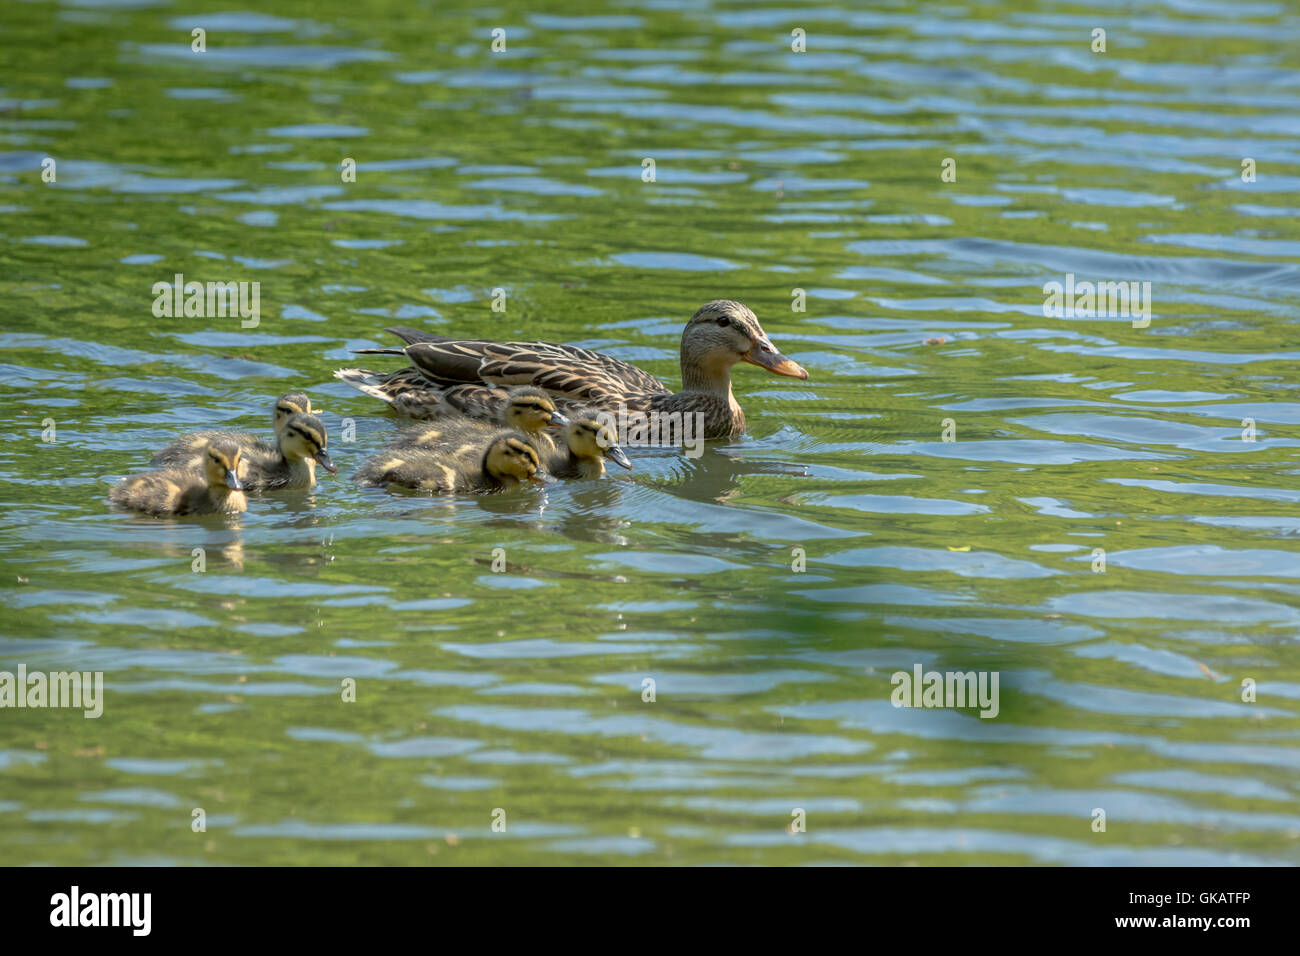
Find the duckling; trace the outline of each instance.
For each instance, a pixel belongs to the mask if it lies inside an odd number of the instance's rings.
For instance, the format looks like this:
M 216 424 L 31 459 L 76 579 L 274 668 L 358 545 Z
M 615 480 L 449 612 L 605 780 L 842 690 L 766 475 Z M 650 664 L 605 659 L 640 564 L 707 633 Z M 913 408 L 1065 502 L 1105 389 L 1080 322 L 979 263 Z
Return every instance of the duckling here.
M 355 477 L 359 483 L 371 486 L 389 484 L 442 494 L 462 492 L 487 493 L 514 489 L 522 481 L 545 482 L 539 472 L 541 459 L 524 434 L 516 431 L 498 431 L 488 443 L 479 446 L 481 454 L 476 459 L 456 456 L 445 451 L 422 448 L 395 448 L 380 454 L 363 464 Z
M 547 470 L 551 475 L 561 478 L 597 478 L 605 474 L 604 458 L 607 457 L 623 468 L 631 470 L 633 466 L 619 445 L 614 431 L 598 417 L 598 413 L 593 409 L 583 409 L 573 413 L 570 423 L 563 431 L 568 451 L 558 451 L 548 456 L 546 462 Z
M 483 442 L 503 427 L 523 432 L 542 456 L 559 452 L 555 439 L 543 430 L 549 424 L 568 425 L 569 419 L 557 410 L 554 400 L 542 389 L 530 386 L 511 388 L 499 401 L 482 400 L 460 412 L 456 408 L 431 416 L 436 419 L 434 424 L 418 426 L 403 431 L 393 443 L 393 447 L 441 449 L 467 442 Z M 491 422 L 477 416 L 491 414 Z
M 237 472 L 243 450 L 234 441 L 218 440 L 209 443 L 202 451 L 201 471 L 169 469 L 129 477 L 110 491 L 108 499 L 111 504 L 157 516 L 219 514 L 239 513 L 247 509 L 246 497 Z
M 260 490 L 285 488 L 308 489 L 315 487 L 315 465 L 319 464 L 332 474 L 338 471 L 327 452 L 327 431 L 320 419 L 311 414 L 294 414 L 287 419 L 280 434 L 278 450 L 273 448 L 270 455 L 250 454 L 242 480 L 247 490 Z
M 183 435 L 174 440 L 152 458 L 149 465 L 195 469 L 201 466 L 205 447 L 212 441 L 234 441 L 244 453 L 241 463 L 241 478 L 247 476 L 248 468 L 256 458 L 274 459 L 280 455 L 279 445 L 285 425 L 294 414 L 312 414 L 312 402 L 305 393 L 286 393 L 278 399 L 273 411 L 273 427 L 277 444 L 270 444 L 249 433 L 237 432 L 207 431 Z

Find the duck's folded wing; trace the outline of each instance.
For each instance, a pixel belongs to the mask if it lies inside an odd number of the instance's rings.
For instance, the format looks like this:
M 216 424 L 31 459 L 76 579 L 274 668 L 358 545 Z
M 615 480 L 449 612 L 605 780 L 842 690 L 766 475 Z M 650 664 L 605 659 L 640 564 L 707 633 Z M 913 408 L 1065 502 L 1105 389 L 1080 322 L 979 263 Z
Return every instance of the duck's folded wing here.
M 486 340 L 445 339 L 441 341 L 420 341 L 407 346 L 405 351 L 413 366 L 429 377 L 438 381 L 476 382 L 499 386 L 533 385 L 565 398 L 605 404 L 632 397 L 668 393 L 662 383 L 645 371 L 602 353 L 576 347 L 542 342 L 497 342 Z

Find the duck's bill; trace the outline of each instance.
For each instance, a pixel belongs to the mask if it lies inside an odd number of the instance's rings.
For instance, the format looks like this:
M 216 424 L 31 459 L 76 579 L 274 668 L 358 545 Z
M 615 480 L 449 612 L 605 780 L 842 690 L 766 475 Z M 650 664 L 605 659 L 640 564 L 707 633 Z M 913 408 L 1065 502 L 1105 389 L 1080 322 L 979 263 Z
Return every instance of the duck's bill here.
M 558 411 L 552 411 L 550 418 L 550 424 L 555 425 L 566 426 L 570 424 L 570 419 Z
M 775 374 L 804 380 L 808 380 L 808 373 L 797 363 L 778 352 L 770 342 L 758 342 L 742 356 L 743 360 L 767 370 Z
M 535 473 L 527 477 L 530 482 L 542 484 L 547 484 L 547 478 L 540 473 Z
M 239 491 L 243 491 L 243 486 L 238 476 L 234 470 L 226 470 L 225 481 L 228 488 L 232 490 Z
M 633 465 L 619 445 L 612 445 L 605 449 L 605 456 L 623 468 L 629 470 L 633 470 Z
M 323 449 L 314 456 L 314 460 L 327 470 L 330 474 L 336 474 L 339 470 L 333 463 L 329 455 Z

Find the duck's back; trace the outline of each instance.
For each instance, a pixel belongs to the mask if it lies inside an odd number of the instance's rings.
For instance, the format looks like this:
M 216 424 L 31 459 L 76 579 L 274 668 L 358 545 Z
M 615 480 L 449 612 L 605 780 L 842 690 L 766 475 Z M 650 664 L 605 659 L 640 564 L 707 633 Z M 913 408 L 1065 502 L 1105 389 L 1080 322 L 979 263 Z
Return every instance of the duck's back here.
M 438 420 L 431 424 L 412 427 L 402 431 L 392 443 L 390 448 L 425 449 L 451 454 L 458 459 L 466 455 L 479 454 L 491 438 L 503 429 L 500 423 L 462 417 L 449 416 Z M 559 446 L 554 436 L 544 430 L 539 432 L 524 432 L 525 437 L 543 458 L 559 451 Z
M 187 473 L 169 470 L 136 475 L 125 479 L 110 490 L 107 500 L 116 505 L 152 514 L 172 513 L 183 495 L 187 480 Z
M 225 513 L 245 510 L 246 504 L 242 492 L 215 493 L 197 473 L 173 469 L 130 476 L 111 490 L 108 497 L 110 502 L 119 506 L 157 516 Z
M 468 442 L 482 442 L 501 427 L 485 421 L 460 417 L 444 417 L 430 424 L 411 427 L 400 432 L 390 445 L 394 448 L 413 449 L 446 450 Z
M 641 369 L 603 353 L 578 347 L 545 342 L 510 342 L 442 337 L 401 327 L 386 329 L 409 343 L 405 353 L 415 367 L 427 377 L 439 383 L 500 386 L 533 385 L 565 399 L 603 405 L 668 393 L 667 389 L 658 379 Z M 454 389 L 449 389 L 448 398 L 453 401 Z
M 359 483 L 370 486 L 391 485 L 442 494 L 478 490 L 483 483 L 480 469 L 467 458 L 458 458 L 451 451 L 414 447 L 388 449 L 364 463 L 355 476 Z
M 187 470 L 202 467 L 205 448 L 211 443 L 232 442 L 239 446 L 242 453 L 239 470 L 241 479 L 245 477 L 249 465 L 256 461 L 275 458 L 279 455 L 277 447 L 264 441 L 249 433 L 213 431 L 205 431 L 180 436 L 154 455 L 150 462 L 150 466 Z

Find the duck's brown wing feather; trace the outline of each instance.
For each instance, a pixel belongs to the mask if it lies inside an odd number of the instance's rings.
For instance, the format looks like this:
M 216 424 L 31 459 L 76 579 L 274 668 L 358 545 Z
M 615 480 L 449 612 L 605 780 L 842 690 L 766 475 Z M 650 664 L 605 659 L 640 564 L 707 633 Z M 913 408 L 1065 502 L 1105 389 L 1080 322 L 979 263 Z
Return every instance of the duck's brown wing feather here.
M 543 342 L 498 342 L 487 340 L 442 339 L 438 341 L 421 340 L 408 345 L 404 351 L 414 367 L 427 377 L 438 382 L 482 383 L 496 386 L 533 385 L 565 399 L 603 404 L 640 399 L 669 392 L 663 384 L 643 370 L 602 353 L 577 347 Z

